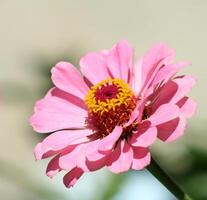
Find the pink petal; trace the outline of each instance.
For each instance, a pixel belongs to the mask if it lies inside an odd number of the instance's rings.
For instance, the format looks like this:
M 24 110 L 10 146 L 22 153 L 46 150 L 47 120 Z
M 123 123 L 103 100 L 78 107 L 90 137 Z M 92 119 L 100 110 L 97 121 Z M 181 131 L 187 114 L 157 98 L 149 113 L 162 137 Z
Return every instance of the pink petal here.
M 86 95 L 88 90 L 89 90 L 88 86 L 86 84 L 78 71 L 72 64 L 65 62 L 58 62 L 55 67 L 51 70 L 52 74 L 52 80 L 55 85 L 60 89 L 68 93 L 78 97 L 82 99 L 84 99 L 85 95 Z
M 77 159 L 81 156 L 82 150 L 84 147 L 85 146 L 81 144 L 77 146 L 68 151 L 64 152 L 60 155 L 59 164 L 62 169 L 70 171 L 71 170 L 77 166 Z
M 140 105 L 137 105 L 137 106 L 131 114 L 129 121 L 123 125 L 124 128 L 130 126 L 135 120 L 136 119 L 138 118 L 140 111 L 139 112 Z
M 164 123 L 176 118 L 180 115 L 180 112 L 178 106 L 177 106 L 173 104 L 164 104 L 159 107 L 158 108 L 147 120 L 148 121 L 150 121 L 151 125 L 152 126 L 156 126 L 160 124 Z
M 183 135 L 185 130 L 186 125 L 186 121 L 184 117 L 180 117 L 170 121 L 163 124 L 161 124 L 157 126 L 158 132 L 158 138 L 166 142 L 170 142 L 175 140 Z
M 133 69 L 132 80 L 132 88 L 136 96 L 137 96 L 140 91 L 141 91 L 142 85 L 142 66 L 143 58 L 142 58 L 134 65 Z
M 197 108 L 197 104 L 193 100 L 188 98 L 189 97 L 184 97 L 178 102 L 177 103 L 177 104 L 180 108 L 180 110 L 183 116 L 187 118 L 188 118 L 192 117 L 195 113 Z
M 141 60 L 139 63 L 139 65 L 135 65 L 135 67 L 141 67 L 141 72 L 142 70 L 141 77 L 142 78 L 138 78 L 138 80 L 142 79 L 142 86 L 137 88 L 135 92 L 138 93 L 142 90 L 146 90 L 152 82 L 155 76 L 161 67 L 163 67 L 163 65 L 167 65 L 171 63 L 174 58 L 174 50 L 169 48 L 164 44 L 163 43 L 159 43 L 149 50 Z M 135 68 L 134 72 L 136 70 Z M 140 89 L 140 91 L 137 90 Z M 136 83 L 139 84 L 141 83 Z
M 85 153 L 86 153 L 86 156 L 89 161 L 94 162 L 103 158 L 106 154 L 106 152 L 102 153 L 99 150 L 99 146 L 101 142 L 101 139 L 98 139 L 96 140 L 92 142 L 91 141 L 89 146 L 88 144 L 88 146 Z
M 134 51 L 130 44 L 126 41 L 120 41 L 108 51 L 107 60 L 107 62 L 109 70 L 114 78 L 120 78 L 126 82 L 127 83 L 129 82 L 128 78 L 130 77 L 132 72 L 133 58 L 133 53 Z
M 46 94 L 44 98 L 46 99 L 47 98 L 55 98 L 63 100 L 66 100 L 64 101 L 71 103 L 69 104 L 74 104 L 76 106 L 81 108 L 85 110 L 87 110 L 87 108 L 85 104 L 84 100 L 81 99 L 73 95 L 63 91 L 63 90 L 58 89 L 57 87 L 53 87 L 53 88 L 49 90 L 47 94 Z
M 51 132 L 56 131 L 61 129 L 76 128 L 82 128 L 86 127 L 86 125 L 87 111 L 81 108 L 70 102 L 60 98 L 50 97 L 51 98 L 47 97 L 37 102 L 35 106 L 35 111 L 34 115 L 30 118 L 30 123 L 33 127 L 35 131 L 42 133 Z
M 62 169 L 69 170 L 69 171 L 73 169 L 74 167 L 78 167 L 85 171 L 93 171 L 97 170 L 101 168 L 105 165 L 105 158 L 103 158 L 107 155 L 100 154 L 98 151 L 98 148 L 99 140 L 94 140 L 96 141 L 89 142 L 85 144 L 81 144 L 72 149 L 73 150 L 67 151 L 67 150 L 62 153 L 61 154 L 59 161 L 59 164 Z M 88 157 L 92 159 L 88 161 Z
M 105 166 L 106 161 L 106 157 L 109 153 L 108 151 L 107 153 L 108 154 L 100 154 L 102 153 L 98 152 L 98 145 L 100 141 L 100 139 L 90 142 L 86 143 L 77 145 L 75 146 L 68 146 L 71 148 L 66 148 L 68 149 L 62 151 L 59 161 L 59 164 L 61 168 L 66 170 L 70 170 L 75 167 L 78 167 L 84 170 L 85 171 L 94 171 L 99 169 Z
M 135 170 L 140 170 L 144 168 L 148 165 L 150 164 L 151 158 L 149 150 L 147 148 L 139 147 L 133 147 L 133 157 L 132 166 L 131 168 Z
M 107 159 L 108 159 L 107 163 L 107 167 L 113 172 L 116 173 L 120 173 L 129 170 L 131 166 L 133 157 L 133 153 L 132 149 L 125 140 L 121 140 L 117 145 L 114 151 L 114 152 L 111 153 Z
M 160 92 L 159 92 L 157 101 L 154 104 L 152 109 L 156 109 L 158 107 L 162 104 L 171 103 L 176 103 L 186 95 L 191 89 L 195 83 L 195 78 L 191 76 L 186 76 L 182 77 L 179 77 L 175 79 L 168 81 L 163 87 Z
M 94 171 L 99 169 L 105 166 L 106 165 L 106 161 L 107 155 L 111 152 L 104 153 L 106 154 L 101 154 L 98 150 L 98 146 L 100 141 L 99 141 L 94 144 L 96 145 L 88 145 L 86 151 L 86 158 L 87 156 L 86 163 L 87 167 L 89 171 Z
M 174 58 L 175 53 L 173 49 L 170 48 L 163 43 L 158 43 L 147 52 L 143 58 L 143 66 L 142 64 L 143 70 L 143 74 L 145 74 L 145 76 L 149 76 L 156 67 L 159 62 L 163 60 L 165 60 L 165 64 L 168 64 L 172 62 Z
M 58 155 L 54 157 L 49 163 L 47 167 L 46 172 L 47 176 L 51 178 L 55 176 L 57 173 L 61 171 L 61 169 L 59 165 L 59 155 Z
M 156 75 L 153 81 L 153 85 L 157 84 L 163 81 L 166 82 L 171 78 L 179 71 L 184 67 L 190 65 L 190 63 L 188 62 L 182 61 L 184 62 L 180 62 L 176 64 L 173 64 L 167 65 L 161 68 Z
M 106 157 L 104 157 L 98 160 L 94 161 L 92 161 L 86 160 L 87 167 L 89 171 L 94 171 L 98 170 L 102 168 L 106 165 Z
M 152 111 L 156 110 L 160 105 L 170 103 L 171 101 L 171 100 L 176 93 L 178 88 L 178 85 L 173 81 L 171 80 L 167 82 L 162 88 L 159 92 L 160 93 L 154 93 L 155 97 L 153 97 L 157 100 L 153 103 L 152 107 Z
M 100 141 L 99 145 L 98 149 L 99 147 L 100 152 L 106 152 L 112 149 L 114 146 L 116 142 L 120 137 L 122 133 L 123 130 L 122 127 L 118 126 L 116 126 L 113 131 L 112 133 L 111 133 Z
M 93 134 L 91 130 L 86 130 L 88 129 L 84 130 L 72 130 L 56 132 L 52 134 L 45 138 L 42 142 L 37 144 L 34 150 L 34 153 L 37 160 L 50 156 L 56 153 L 61 150 L 62 150 L 70 145 L 78 144 L 79 143 L 86 142 L 87 140 L 87 138 L 86 137 L 92 134 Z
M 63 181 L 65 186 L 69 188 L 74 186 L 77 181 L 83 174 L 84 173 L 82 169 L 78 168 L 75 168 L 73 169 L 64 176 Z
M 143 147 L 147 147 L 154 143 L 157 137 L 157 128 L 155 127 L 150 127 L 145 125 L 145 123 L 144 123 L 140 125 L 139 124 L 138 130 L 137 132 L 133 134 L 131 140 L 130 138 L 130 143 L 132 146 Z
M 171 98 L 171 102 L 176 103 L 182 98 L 189 92 L 190 92 L 190 91 L 195 84 L 196 83 L 196 79 L 193 76 L 187 75 L 185 76 L 184 76 L 180 78 L 179 77 L 173 80 L 178 86 L 177 92 L 176 93 L 172 99 Z
M 81 71 L 86 78 L 93 84 L 96 84 L 105 79 L 109 78 L 110 76 L 108 69 L 107 70 L 106 55 L 102 52 L 97 52 L 99 53 L 93 52 L 94 53 L 90 53 L 80 59 L 80 65 Z

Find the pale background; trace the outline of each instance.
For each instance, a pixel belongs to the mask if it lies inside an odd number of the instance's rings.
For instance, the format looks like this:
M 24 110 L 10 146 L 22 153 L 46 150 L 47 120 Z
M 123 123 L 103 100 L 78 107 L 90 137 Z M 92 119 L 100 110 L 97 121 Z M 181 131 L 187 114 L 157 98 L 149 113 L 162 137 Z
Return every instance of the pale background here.
M 48 161 L 35 162 L 32 152 L 35 145 L 41 138 L 33 132 L 28 123 L 28 118 L 32 113 L 34 102 L 43 96 L 49 87 L 49 70 L 57 62 L 63 59 L 78 65 L 79 58 L 87 52 L 108 48 L 121 39 L 126 39 L 135 47 L 137 58 L 156 42 L 163 41 L 177 50 L 177 59 L 189 60 L 192 64 L 182 72 L 195 75 L 198 81 L 190 96 L 198 102 L 199 107 L 196 116 L 190 120 L 187 133 L 178 141 L 168 144 L 157 142 L 153 147 L 153 151 L 160 162 L 171 174 L 176 176 L 180 183 L 190 193 L 200 195 L 198 200 L 207 199 L 207 171 L 203 169 L 207 162 L 206 149 L 206 115 L 207 111 L 206 104 L 207 72 L 207 0 L 155 0 L 102 1 L 94 0 L 84 1 L 78 0 L 74 1 L 70 0 L 32 0 L 0 0 L 0 111 L 1 115 L 0 148 L 0 195 L 2 200 L 14 200 L 18 199 L 25 200 L 61 199 L 82 200 L 105 200 L 109 199 L 120 200 L 124 199 L 141 200 L 159 200 L 174 199 L 148 172 L 131 172 L 127 174 L 115 176 L 104 170 L 84 176 L 73 190 L 64 189 L 60 176 L 51 180 L 44 175 L 45 168 Z M 191 169 L 195 172 L 194 165 L 197 170 L 196 173 L 186 179 L 181 176 Z M 192 150 L 198 153 L 198 162 L 193 163 Z

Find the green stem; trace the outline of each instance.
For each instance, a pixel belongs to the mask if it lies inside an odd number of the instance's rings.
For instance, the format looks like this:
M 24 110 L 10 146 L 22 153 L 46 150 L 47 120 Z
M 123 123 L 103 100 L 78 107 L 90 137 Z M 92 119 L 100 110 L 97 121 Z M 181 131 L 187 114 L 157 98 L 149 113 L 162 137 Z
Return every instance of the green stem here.
M 185 193 L 184 193 L 182 189 L 169 177 L 157 163 L 152 157 L 151 164 L 146 168 L 166 187 L 166 188 L 173 194 L 179 199 L 177 200 L 193 200 Z

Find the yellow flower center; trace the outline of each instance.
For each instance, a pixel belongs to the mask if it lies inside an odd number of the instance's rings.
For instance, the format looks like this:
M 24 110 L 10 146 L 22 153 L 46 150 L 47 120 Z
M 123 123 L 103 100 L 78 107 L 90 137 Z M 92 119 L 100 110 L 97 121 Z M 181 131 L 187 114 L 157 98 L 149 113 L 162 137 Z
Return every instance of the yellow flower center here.
M 87 122 L 89 126 L 93 129 L 97 131 L 103 136 L 107 135 L 114 129 L 116 125 L 121 125 L 125 123 L 129 120 L 130 116 L 136 105 L 136 100 L 132 91 L 128 84 L 127 84 L 122 80 L 117 78 L 113 79 L 109 78 L 100 82 L 96 85 L 92 86 L 85 98 L 85 103 L 88 108 L 88 117 Z

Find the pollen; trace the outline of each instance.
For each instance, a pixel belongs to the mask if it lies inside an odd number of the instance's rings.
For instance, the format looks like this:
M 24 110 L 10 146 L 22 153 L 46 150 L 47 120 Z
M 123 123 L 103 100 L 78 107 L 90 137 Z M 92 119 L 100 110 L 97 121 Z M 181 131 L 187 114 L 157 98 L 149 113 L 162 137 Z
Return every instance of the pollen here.
M 87 124 L 93 129 L 99 132 L 103 136 L 107 135 L 118 125 L 122 125 L 129 120 L 130 116 L 132 112 L 136 106 L 136 100 L 134 95 L 129 85 L 122 80 L 117 78 L 113 79 L 109 78 L 100 82 L 96 85 L 92 86 L 85 98 L 85 103 L 88 109 L 88 115 Z

